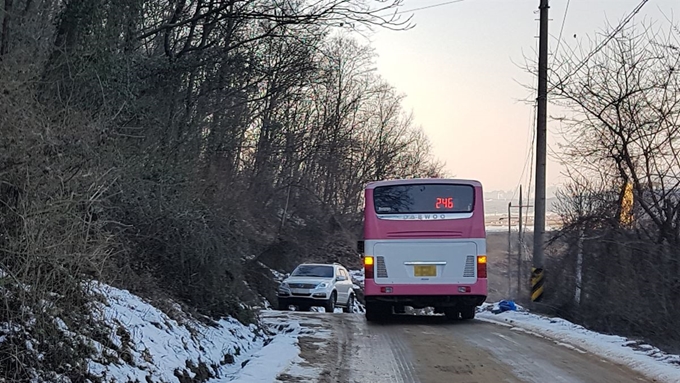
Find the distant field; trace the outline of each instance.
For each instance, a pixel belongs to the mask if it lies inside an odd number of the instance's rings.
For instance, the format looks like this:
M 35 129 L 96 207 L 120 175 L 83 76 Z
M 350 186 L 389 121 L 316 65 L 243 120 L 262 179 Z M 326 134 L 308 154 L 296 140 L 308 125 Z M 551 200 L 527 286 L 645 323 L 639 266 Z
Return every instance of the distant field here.
M 518 229 L 514 226 L 511 235 L 512 251 L 508 257 L 508 235 L 507 226 L 487 226 L 487 238 L 488 274 L 489 292 L 488 301 L 494 302 L 503 299 L 515 299 L 521 302 L 526 300 L 529 295 L 531 261 L 533 245 L 533 222 L 531 222 L 525 231 L 522 262 L 522 271 L 518 272 Z M 551 222 L 549 221 L 546 226 L 547 231 L 558 230 L 560 226 L 558 221 Z M 522 290 L 518 295 L 517 291 L 518 283 Z
M 526 233 L 523 257 L 522 272 L 518 274 L 518 249 L 517 234 L 515 231 L 512 236 L 513 247 L 512 254 L 508 258 L 508 236 L 507 232 L 492 232 L 487 232 L 488 279 L 488 283 L 489 293 L 487 301 L 491 302 L 495 302 L 502 299 L 512 299 L 522 302 L 529 294 L 530 261 L 532 244 L 533 238 L 530 233 Z M 517 291 L 518 283 L 521 284 L 522 291 L 518 296 Z
M 484 209 L 487 214 L 507 214 L 508 203 L 511 202 L 513 206 L 517 206 L 520 202 L 518 200 L 500 199 L 486 199 L 484 203 Z M 546 199 L 546 209 L 548 212 L 555 211 L 557 206 L 558 200 L 553 197 Z M 516 214 L 518 210 L 516 207 L 512 207 L 513 214 Z M 529 202 L 525 200 L 524 203 L 533 204 L 533 201 Z M 533 208 L 528 208 L 532 211 L 533 211 Z
M 516 267 L 512 268 L 507 267 L 509 266 L 507 252 L 508 244 L 507 233 L 495 232 L 489 232 L 487 235 L 487 245 L 489 294 L 488 301 L 492 302 L 507 298 L 509 289 L 508 272 L 517 275 Z
M 508 228 L 507 214 L 485 214 L 485 222 L 487 231 L 507 231 Z M 558 230 L 562 225 L 560 217 L 553 213 L 548 213 L 546 216 L 546 229 Z M 525 231 L 533 231 L 534 220 L 532 214 L 522 218 L 522 223 L 526 229 Z M 519 217 L 516 211 L 512 217 L 511 225 L 514 231 L 518 230 L 519 222 Z

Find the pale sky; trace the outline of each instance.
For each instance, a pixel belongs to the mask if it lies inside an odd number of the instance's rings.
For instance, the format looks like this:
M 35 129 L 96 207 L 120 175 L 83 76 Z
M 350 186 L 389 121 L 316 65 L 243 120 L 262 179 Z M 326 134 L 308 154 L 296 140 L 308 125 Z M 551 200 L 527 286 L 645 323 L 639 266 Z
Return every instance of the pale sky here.
M 447 164 L 446 169 L 457 177 L 480 179 L 487 191 L 498 189 L 514 190 L 520 181 L 527 187 L 529 180 L 529 166 L 521 175 L 529 154 L 531 135 L 534 123 L 533 107 L 519 100 L 537 96 L 518 83 L 533 85 L 534 79 L 518 66 L 524 63 L 523 53 L 536 60 L 539 0 L 466 0 L 461 2 L 414 12 L 415 29 L 397 32 L 379 29 L 369 38 L 378 52 L 377 65 L 378 73 L 405 95 L 404 108 L 413 112 L 417 124 L 423 127 L 434 147 L 434 154 Z M 574 43 L 574 33 L 579 39 L 602 31 L 607 22 L 616 25 L 639 4 L 641 0 L 571 0 L 562 37 L 568 43 Z M 634 20 L 662 18 L 662 12 L 671 16 L 673 8 L 680 9 L 678 0 L 650 0 Z M 550 0 L 550 52 L 555 49 L 566 6 L 568 0 Z M 548 158 L 548 186 L 563 182 L 562 170 L 555 159 Z M 405 10 L 446 2 L 442 0 L 405 0 Z M 557 151 L 557 122 L 549 122 L 548 142 Z

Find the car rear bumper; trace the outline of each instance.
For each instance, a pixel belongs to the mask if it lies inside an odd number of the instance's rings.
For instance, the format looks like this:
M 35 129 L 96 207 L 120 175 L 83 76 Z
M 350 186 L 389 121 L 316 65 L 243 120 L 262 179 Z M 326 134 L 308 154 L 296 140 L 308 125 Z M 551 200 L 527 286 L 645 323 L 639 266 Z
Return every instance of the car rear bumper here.
M 327 300 L 327 298 L 300 297 L 296 296 L 278 296 L 278 302 L 279 306 L 323 306 Z
M 297 295 L 291 294 L 285 295 L 278 293 L 277 297 L 279 301 L 283 300 L 292 301 L 298 300 L 303 302 L 314 301 L 324 301 L 328 299 L 328 293 L 322 292 L 314 292 L 313 294 L 311 293 L 308 295 Z

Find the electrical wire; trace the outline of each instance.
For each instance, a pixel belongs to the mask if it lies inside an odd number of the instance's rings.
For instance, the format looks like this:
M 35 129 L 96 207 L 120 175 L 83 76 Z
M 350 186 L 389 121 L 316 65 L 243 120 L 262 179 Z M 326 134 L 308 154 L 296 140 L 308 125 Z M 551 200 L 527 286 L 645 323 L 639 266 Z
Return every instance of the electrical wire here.
M 561 45 L 564 28 L 565 26 L 568 13 L 569 10 L 570 0 L 567 0 L 565 11 L 562 21 L 559 34 L 556 48 L 553 55 L 553 65 L 556 56 L 559 52 L 560 45 Z M 551 67 L 553 66 L 552 64 Z
M 534 117 L 534 126 L 532 132 L 532 138 L 530 150 L 531 156 L 530 164 L 529 179 L 526 197 L 528 203 L 531 199 L 532 184 L 534 172 L 535 144 L 537 121 L 536 115 L 537 113 L 537 101 L 534 109 L 535 113 Z M 528 210 L 526 215 L 524 213 L 524 221 L 522 237 L 524 237 L 524 232 L 526 232 L 526 228 L 528 220 Z M 520 201 L 520 206 L 524 205 L 523 201 Z M 534 204 L 535 206 L 535 199 Z
M 527 165 L 529 166 L 528 179 L 526 194 L 522 196 L 523 198 L 519 202 L 521 210 L 525 213 L 523 206 L 529 205 L 530 200 L 531 202 L 532 183 L 534 175 L 535 149 L 535 142 L 537 130 L 537 113 L 538 101 L 537 98 L 534 102 L 532 110 L 531 133 L 531 137 L 530 144 L 528 148 L 527 159 L 523 168 L 523 170 L 520 176 L 520 184 L 524 179 Z M 518 234 L 523 238 L 526 231 L 528 220 L 528 209 L 523 217 L 522 231 Z M 526 250 L 524 253 L 526 261 L 528 256 L 529 252 L 526 243 L 519 244 Z M 537 22 L 537 35 L 540 34 L 540 24 Z M 536 51 L 538 51 L 539 40 L 536 40 Z M 526 198 L 527 203 L 525 204 L 524 199 Z M 533 89 L 537 92 L 537 87 Z
M 625 27 L 641 10 L 650 0 L 642 0 L 624 20 L 594 49 L 589 53 L 586 56 L 565 78 L 560 81 L 560 83 L 564 83 L 566 81 L 572 76 L 578 72 L 582 67 L 586 65 L 589 60 L 602 49 Z
M 567 0 L 564 13 L 562 20 L 558 37 L 556 49 L 555 49 L 550 67 L 553 67 L 557 56 L 559 53 L 559 49 L 561 45 L 564 30 L 569 10 L 570 2 L 572 0 Z M 531 193 L 531 189 L 528 190 L 527 196 L 527 200 L 530 201 Z M 532 163 L 533 161 L 533 142 L 532 144 Z M 529 188 L 531 188 L 531 177 L 529 183 Z M 551 148 L 549 149 L 554 152 L 552 153 L 557 153 Z M 524 216 L 528 219 L 528 215 L 528 214 Z M 525 228 L 526 226 L 526 220 L 525 222 Z M 534 135 L 535 138 L 535 132 Z M 533 174 L 533 168 L 532 171 Z
M 532 119 L 529 125 L 529 133 L 527 137 L 529 142 L 527 148 L 528 149 L 524 164 L 516 187 L 513 193 L 512 200 L 516 197 L 520 184 L 524 181 L 524 177 L 532 159 L 534 142 L 535 142 L 536 124 L 537 102 L 535 102 L 532 111 Z M 520 204 L 522 203 L 520 200 Z
M 402 14 L 404 13 L 417 11 L 439 7 L 456 3 L 460 3 L 466 0 L 451 0 L 453 1 L 448 1 L 427 6 L 412 9 L 395 12 L 394 14 Z
M 515 188 L 512 195 L 511 200 L 514 200 L 517 195 L 520 184 L 524 181 L 524 176 L 530 161 L 533 161 L 533 154 L 536 130 L 537 118 L 537 100 L 535 100 L 533 104 L 532 118 L 529 124 L 529 131 L 527 137 L 528 141 L 530 137 L 530 143 L 524 164 L 519 179 Z M 536 35 L 538 35 L 540 31 L 540 23 L 536 22 Z M 537 90 L 537 77 L 533 88 L 534 94 Z M 535 48 L 538 52 L 539 44 L 538 39 L 536 39 L 536 43 Z M 522 201 L 520 201 L 520 205 L 522 205 Z
M 615 38 L 618 33 L 636 16 L 649 1 L 650 0 L 642 0 L 619 24 L 613 31 L 608 34 L 606 38 L 584 57 L 574 69 L 568 73 L 566 77 L 559 82 L 563 83 L 576 73 L 588 63 L 590 59 L 607 45 L 611 40 Z M 562 40 L 562 35 L 568 12 L 570 0 L 567 1 L 565 12 L 560 30 L 557 47 L 555 52 L 555 56 L 557 54 Z M 549 94 L 552 89 L 548 89 Z M 555 152 L 552 148 L 549 149 Z M 529 196 L 531 195 L 529 191 Z M 532 157 L 533 159 L 533 152 Z

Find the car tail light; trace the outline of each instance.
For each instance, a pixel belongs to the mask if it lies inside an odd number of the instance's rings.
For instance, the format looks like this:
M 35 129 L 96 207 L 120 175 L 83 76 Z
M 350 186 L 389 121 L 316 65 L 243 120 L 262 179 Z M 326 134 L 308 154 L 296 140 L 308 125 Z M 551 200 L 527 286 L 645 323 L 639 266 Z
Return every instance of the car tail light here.
M 367 279 L 373 279 L 374 277 L 374 258 L 371 256 L 364 256 L 364 278 Z
M 477 278 L 487 278 L 487 259 L 486 255 L 479 255 L 481 256 L 477 256 Z

